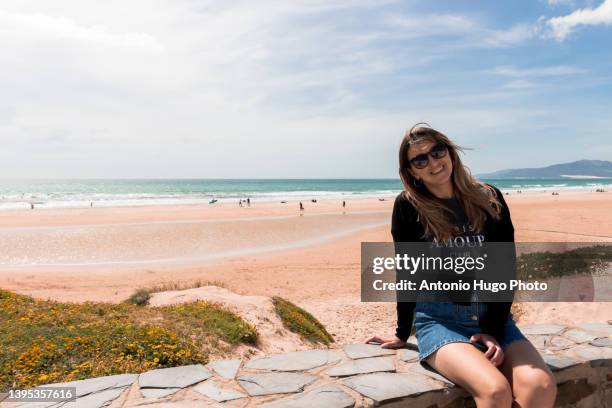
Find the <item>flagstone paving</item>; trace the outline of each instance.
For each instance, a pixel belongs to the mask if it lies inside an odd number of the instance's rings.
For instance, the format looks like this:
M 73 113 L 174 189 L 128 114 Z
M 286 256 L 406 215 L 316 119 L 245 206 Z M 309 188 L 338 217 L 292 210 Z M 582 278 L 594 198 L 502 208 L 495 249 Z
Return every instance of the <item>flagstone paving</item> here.
M 417 342 L 412 338 L 407 348 L 397 350 L 383 349 L 379 345 L 349 344 L 337 349 L 316 349 L 254 358 L 249 361 L 233 360 L 210 361 L 207 365 L 193 365 L 152 370 L 141 374 L 122 374 L 46 386 L 74 386 L 77 391 L 77 402 L 26 403 L 1 402 L 0 407 L 41 408 L 72 407 L 97 408 L 107 406 L 111 408 L 128 407 L 156 408 L 221 407 L 315 408 L 320 407 L 338 408 L 384 406 L 437 407 L 453 408 L 468 405 L 471 398 L 467 392 L 425 365 L 418 363 Z M 612 399 L 612 326 L 601 323 L 581 323 L 571 327 L 556 325 L 539 325 L 519 326 L 537 348 L 557 378 L 559 391 L 556 407 L 603 407 Z
M 206 366 L 212 370 L 221 377 L 227 379 L 234 379 L 236 375 L 241 364 L 241 360 L 236 359 L 234 360 L 221 360 L 213 361 Z

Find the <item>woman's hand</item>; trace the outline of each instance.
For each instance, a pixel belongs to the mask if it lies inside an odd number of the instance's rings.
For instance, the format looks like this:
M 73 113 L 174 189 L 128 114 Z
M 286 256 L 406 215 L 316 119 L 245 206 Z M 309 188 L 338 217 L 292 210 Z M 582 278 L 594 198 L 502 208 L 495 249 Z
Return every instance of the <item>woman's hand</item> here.
M 496 367 L 502 364 L 504 358 L 504 354 L 502 348 L 494 337 L 490 335 L 482 333 L 477 333 L 470 338 L 470 342 L 475 343 L 477 342 L 483 344 L 487 347 L 487 351 L 483 355 L 492 362 Z
M 384 348 L 395 349 L 404 347 L 407 343 L 395 336 L 392 338 L 385 338 L 378 336 L 374 336 L 365 341 L 365 343 L 372 343 L 370 342 L 380 343 L 381 347 Z

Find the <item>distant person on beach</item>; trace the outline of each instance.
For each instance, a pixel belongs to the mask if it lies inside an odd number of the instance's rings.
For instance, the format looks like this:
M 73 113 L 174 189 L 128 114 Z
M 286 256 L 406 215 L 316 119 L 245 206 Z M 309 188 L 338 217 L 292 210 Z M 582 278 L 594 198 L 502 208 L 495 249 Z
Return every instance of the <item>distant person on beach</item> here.
M 30 203 L 31 210 L 34 210 L 34 203 Z
M 246 202 L 247 200 L 247 206 L 250 207 L 250 199 L 248 196 Z
M 242 204 L 242 199 L 240 199 L 239 202 L 239 207 L 240 207 L 244 206 Z
M 93 201 L 91 201 L 90 204 L 90 208 L 93 208 Z
M 526 407 L 549 408 L 554 406 L 557 391 L 555 378 L 537 350 L 516 325 L 510 310 L 512 302 L 482 302 L 418 301 L 412 302 L 397 301 L 397 325 L 394 336 L 372 336 L 366 342 L 379 344 L 384 348 L 404 348 L 414 325 L 421 365 L 430 367 L 470 393 L 478 407 Z M 464 242 L 514 242 L 514 229 L 507 204 L 499 188 L 473 178 L 462 162 L 458 152 L 463 150 L 445 135 L 426 124 L 420 122 L 406 133 L 399 147 L 399 173 L 404 189 L 395 199 L 391 222 L 391 233 L 395 243 L 423 242 L 448 243 L 448 247 L 459 238 Z
M 342 204 L 342 208 L 345 209 L 346 207 L 346 203 L 343 199 Z
M 304 207 L 301 201 L 299 203 L 299 210 L 302 211 L 304 210 Z

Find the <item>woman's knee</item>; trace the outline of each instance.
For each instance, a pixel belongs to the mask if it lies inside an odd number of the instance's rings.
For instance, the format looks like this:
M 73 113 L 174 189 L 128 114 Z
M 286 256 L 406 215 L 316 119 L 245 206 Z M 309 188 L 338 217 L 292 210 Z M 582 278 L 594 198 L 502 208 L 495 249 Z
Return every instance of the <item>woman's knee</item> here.
M 550 401 L 554 401 L 557 391 L 556 379 L 549 371 L 535 368 L 523 370 L 515 374 L 513 381 L 514 387 L 514 391 L 518 398 L 522 395 L 529 397 L 536 396 L 540 399 L 545 399 Z
M 474 397 L 482 399 L 486 401 L 497 402 L 496 406 L 510 406 L 512 399 L 512 390 L 508 381 L 500 373 L 500 376 L 495 376 L 494 378 L 490 378 L 483 382 L 476 388 Z

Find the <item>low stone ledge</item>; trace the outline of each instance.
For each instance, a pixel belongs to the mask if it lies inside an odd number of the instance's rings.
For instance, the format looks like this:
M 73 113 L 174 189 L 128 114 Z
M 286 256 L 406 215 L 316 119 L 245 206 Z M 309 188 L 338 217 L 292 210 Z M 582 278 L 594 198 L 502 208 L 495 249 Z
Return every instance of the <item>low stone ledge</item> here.
M 250 361 L 222 360 L 207 364 L 159 369 L 140 374 L 125 374 L 52 385 L 59 386 L 76 386 L 78 403 L 17 404 L 0 403 L 2 407 L 131 407 L 228 407 L 311 408 L 321 406 L 336 408 L 385 406 L 394 407 L 455 408 L 474 406 L 472 398 L 467 392 L 436 372 L 421 365 L 414 345 L 398 350 L 383 349 L 379 346 L 362 344 L 349 344 L 339 350 L 317 349 L 256 358 Z M 597 408 L 612 405 L 612 335 L 607 325 L 596 323 L 583 323 L 572 327 L 553 325 L 541 325 L 519 326 L 535 345 L 556 377 L 559 391 L 556 408 Z

